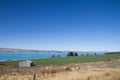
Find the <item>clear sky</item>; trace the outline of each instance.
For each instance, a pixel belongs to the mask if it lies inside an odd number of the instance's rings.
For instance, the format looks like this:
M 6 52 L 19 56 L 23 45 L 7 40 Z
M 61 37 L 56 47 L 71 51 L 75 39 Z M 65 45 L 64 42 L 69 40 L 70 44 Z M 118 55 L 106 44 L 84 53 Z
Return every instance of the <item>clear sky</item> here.
M 9 48 L 16 48 L 33 49 L 54 50 L 72 50 L 93 51 L 120 51 L 120 0 L 0 0 L 0 47 Z

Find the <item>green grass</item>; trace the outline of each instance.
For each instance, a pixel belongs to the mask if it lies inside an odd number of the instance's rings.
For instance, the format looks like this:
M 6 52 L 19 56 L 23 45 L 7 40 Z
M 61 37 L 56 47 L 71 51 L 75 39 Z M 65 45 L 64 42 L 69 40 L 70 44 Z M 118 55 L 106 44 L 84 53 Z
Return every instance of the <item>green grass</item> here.
M 54 65 L 61 65 L 74 63 L 78 63 L 93 62 L 106 61 L 116 59 L 120 59 L 120 54 L 111 54 L 107 55 L 98 55 L 94 56 L 96 55 L 92 56 L 85 56 L 71 57 L 65 57 L 53 58 L 39 59 L 32 59 L 33 63 L 37 65 L 37 66 L 41 66 Z M 21 61 L 19 60 L 15 61 L 5 61 L 4 63 L 9 66 L 18 66 L 18 63 Z

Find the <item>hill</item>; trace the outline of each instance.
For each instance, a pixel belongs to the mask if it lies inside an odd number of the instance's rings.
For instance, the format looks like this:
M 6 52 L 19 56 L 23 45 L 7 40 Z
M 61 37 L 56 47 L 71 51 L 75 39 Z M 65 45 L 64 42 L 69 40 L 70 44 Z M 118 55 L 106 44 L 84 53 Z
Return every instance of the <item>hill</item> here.
M 63 51 L 58 51 L 56 50 L 56 51 L 55 50 L 33 50 L 33 49 L 0 48 L 0 52 L 63 52 Z M 64 52 L 65 52 L 65 51 Z

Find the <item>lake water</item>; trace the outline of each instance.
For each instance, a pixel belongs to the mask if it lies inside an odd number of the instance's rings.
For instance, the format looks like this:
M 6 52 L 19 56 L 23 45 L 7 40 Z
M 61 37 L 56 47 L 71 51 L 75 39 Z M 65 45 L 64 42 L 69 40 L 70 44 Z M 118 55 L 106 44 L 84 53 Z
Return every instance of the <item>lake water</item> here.
M 0 52 L 0 60 L 10 60 L 23 59 L 36 58 L 49 58 L 53 55 L 57 56 L 60 55 L 62 57 L 64 57 L 68 54 L 66 53 L 54 53 L 56 52 L 52 53 L 47 53 L 43 52 L 45 53 L 41 52 L 40 53 L 34 52 Z M 78 53 L 79 55 L 79 56 L 83 54 L 85 55 L 89 53 Z M 88 54 L 92 55 L 94 53 L 90 53 Z M 103 54 L 101 53 L 96 53 L 99 54 Z

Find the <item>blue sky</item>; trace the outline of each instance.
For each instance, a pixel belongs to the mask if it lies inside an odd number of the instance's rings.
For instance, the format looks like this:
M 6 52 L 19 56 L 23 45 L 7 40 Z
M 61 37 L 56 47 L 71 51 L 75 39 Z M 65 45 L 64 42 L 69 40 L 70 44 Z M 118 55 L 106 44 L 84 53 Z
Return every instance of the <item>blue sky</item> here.
M 9 48 L 16 48 L 33 49 L 54 50 L 72 50 L 93 51 L 120 51 L 120 1 L 118 0 L 0 0 L 0 47 Z

